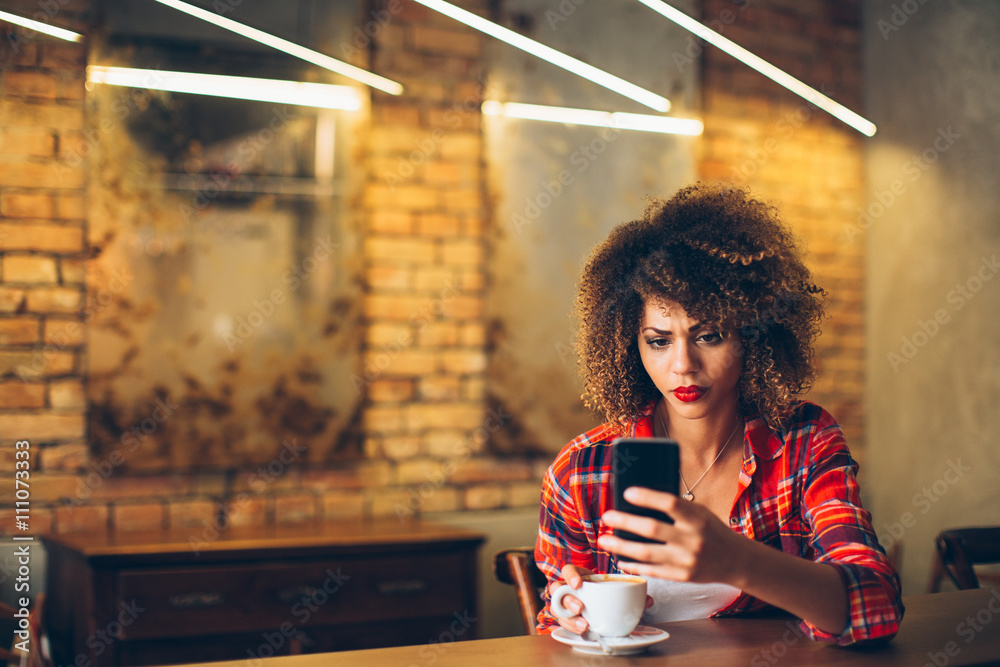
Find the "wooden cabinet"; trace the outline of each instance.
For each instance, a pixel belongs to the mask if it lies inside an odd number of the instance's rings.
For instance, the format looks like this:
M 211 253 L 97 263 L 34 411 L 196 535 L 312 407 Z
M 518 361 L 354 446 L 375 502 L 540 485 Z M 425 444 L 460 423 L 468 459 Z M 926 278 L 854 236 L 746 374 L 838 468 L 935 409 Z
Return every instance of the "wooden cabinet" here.
M 163 664 L 258 658 L 280 655 L 454 641 L 476 637 L 476 552 L 483 539 L 482 535 L 426 523 L 387 520 L 361 523 L 332 522 L 279 527 L 226 529 L 214 541 L 191 541 L 191 531 L 180 530 L 95 536 L 76 534 L 43 537 L 48 554 L 45 620 L 57 666 L 92 667 Z

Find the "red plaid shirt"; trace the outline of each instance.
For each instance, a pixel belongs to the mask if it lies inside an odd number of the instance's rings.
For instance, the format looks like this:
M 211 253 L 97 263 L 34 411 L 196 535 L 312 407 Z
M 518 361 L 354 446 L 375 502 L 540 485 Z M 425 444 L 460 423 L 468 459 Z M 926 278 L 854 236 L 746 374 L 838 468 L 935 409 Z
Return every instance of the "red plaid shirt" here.
M 839 637 L 802 622 L 802 630 L 812 639 L 848 644 L 864 640 L 894 636 L 904 612 L 899 578 L 878 542 L 868 513 L 861 505 L 856 475 L 858 467 L 848 449 L 839 426 L 830 414 L 813 403 L 801 402 L 786 429 L 773 433 L 760 418 L 746 419 L 738 496 L 730 517 L 731 529 L 787 553 L 836 567 L 849 593 L 850 624 Z M 561 566 L 570 563 L 601 573 L 619 572 L 615 556 L 597 547 L 597 536 L 609 530 L 600 518 L 612 505 L 611 481 L 613 432 L 608 423 L 577 437 L 561 451 L 545 476 L 542 492 L 539 535 L 535 551 L 536 562 L 551 582 L 560 579 Z M 769 608 L 767 604 L 742 592 L 735 601 L 712 616 L 728 616 Z M 651 407 L 629 430 L 632 437 L 651 437 Z M 558 625 L 547 606 L 538 614 L 539 632 L 550 632 Z

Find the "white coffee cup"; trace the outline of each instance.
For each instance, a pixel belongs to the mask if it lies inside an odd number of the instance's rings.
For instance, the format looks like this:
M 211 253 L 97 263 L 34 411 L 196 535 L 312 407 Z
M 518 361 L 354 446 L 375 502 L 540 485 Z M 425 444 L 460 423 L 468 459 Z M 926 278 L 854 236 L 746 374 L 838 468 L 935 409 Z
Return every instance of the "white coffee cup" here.
M 554 615 L 564 618 L 573 617 L 574 613 L 562 605 L 562 599 L 567 595 L 572 595 L 578 598 L 583 604 L 582 616 L 587 620 L 589 628 L 599 635 L 606 637 L 624 637 L 629 635 L 638 624 L 645 608 L 647 585 L 645 578 L 632 575 L 612 574 L 583 575 L 581 588 L 575 589 L 567 584 L 560 587 L 551 595 L 550 610 Z

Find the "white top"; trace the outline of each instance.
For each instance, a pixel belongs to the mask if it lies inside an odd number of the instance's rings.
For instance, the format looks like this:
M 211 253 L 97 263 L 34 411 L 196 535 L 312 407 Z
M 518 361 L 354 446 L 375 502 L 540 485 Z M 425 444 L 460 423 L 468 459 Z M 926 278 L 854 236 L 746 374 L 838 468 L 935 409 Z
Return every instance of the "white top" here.
M 653 598 L 655 604 L 644 612 L 640 623 L 648 624 L 706 618 L 729 605 L 738 597 L 741 591 L 734 587 L 719 583 L 706 584 L 674 581 L 647 577 L 647 594 Z

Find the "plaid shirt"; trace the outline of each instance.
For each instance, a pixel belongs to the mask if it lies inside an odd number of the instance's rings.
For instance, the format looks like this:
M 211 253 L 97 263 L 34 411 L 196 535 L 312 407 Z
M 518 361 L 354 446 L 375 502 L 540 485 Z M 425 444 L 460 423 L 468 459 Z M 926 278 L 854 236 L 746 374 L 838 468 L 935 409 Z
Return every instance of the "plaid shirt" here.
M 903 614 L 900 580 L 873 531 L 870 514 L 861 506 L 856 475 L 858 467 L 847 447 L 840 428 L 831 415 L 815 404 L 801 401 L 785 430 L 773 433 L 760 417 L 745 420 L 743 455 L 737 499 L 729 519 L 732 529 L 784 552 L 836 567 L 849 595 L 849 625 L 839 637 L 803 622 L 801 628 L 810 638 L 846 644 L 869 639 L 893 637 Z M 549 469 L 543 483 L 539 534 L 535 551 L 536 562 L 550 581 L 559 580 L 562 565 L 570 563 L 601 573 L 620 572 L 614 555 L 597 548 L 598 535 L 609 531 L 600 518 L 611 505 L 612 440 L 617 437 L 609 422 L 580 436 L 565 446 Z M 765 609 L 770 605 L 742 592 L 732 603 L 712 616 L 728 616 Z M 631 437 L 652 437 L 651 407 L 626 430 Z M 538 632 L 550 632 L 558 625 L 547 606 L 538 615 Z

